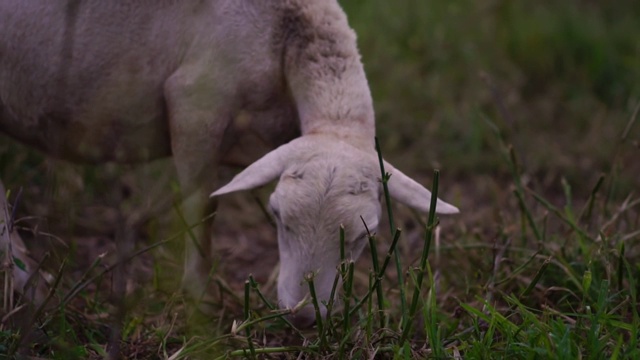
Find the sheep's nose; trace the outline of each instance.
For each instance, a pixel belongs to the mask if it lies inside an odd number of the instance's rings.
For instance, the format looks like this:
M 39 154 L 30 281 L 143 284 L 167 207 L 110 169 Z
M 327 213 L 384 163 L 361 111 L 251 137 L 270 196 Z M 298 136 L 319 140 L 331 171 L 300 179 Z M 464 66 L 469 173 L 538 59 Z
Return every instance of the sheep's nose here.
M 309 304 L 298 310 L 294 313 L 288 315 L 287 318 L 296 328 L 302 329 L 311 327 L 315 323 L 316 319 L 315 310 L 313 306 Z

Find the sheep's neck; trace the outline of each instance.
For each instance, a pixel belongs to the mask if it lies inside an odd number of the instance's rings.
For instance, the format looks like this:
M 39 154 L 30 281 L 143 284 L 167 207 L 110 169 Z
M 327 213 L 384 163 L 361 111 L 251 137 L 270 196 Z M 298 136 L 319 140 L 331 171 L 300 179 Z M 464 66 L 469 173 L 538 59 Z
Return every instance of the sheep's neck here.
M 374 112 L 369 88 L 356 44 L 355 35 L 348 25 L 345 14 L 335 2 L 309 2 L 290 10 L 287 21 L 288 25 L 284 57 L 284 64 L 289 88 L 298 110 L 302 134 L 330 134 L 359 147 L 372 148 L 375 131 Z

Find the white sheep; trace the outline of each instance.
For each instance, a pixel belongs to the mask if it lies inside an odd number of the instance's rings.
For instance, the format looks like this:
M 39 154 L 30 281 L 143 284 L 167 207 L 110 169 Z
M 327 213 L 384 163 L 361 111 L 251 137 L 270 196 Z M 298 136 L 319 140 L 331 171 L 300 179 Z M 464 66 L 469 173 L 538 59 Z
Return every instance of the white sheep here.
M 280 179 L 268 205 L 276 218 L 281 266 L 277 289 L 280 307 L 293 307 L 305 297 L 308 288 L 302 277 L 313 271 L 319 300 L 328 300 L 339 259 L 338 228 L 344 224 L 349 256 L 356 260 L 365 245 L 363 218 L 371 230 L 376 228 L 380 217 L 380 174 L 373 143 L 375 128 L 372 100 L 354 34 L 336 0 L 199 0 L 135 2 L 125 1 L 90 1 L 68 2 L 25 0 L 4 0 L 0 4 L 0 131 L 51 155 L 80 162 L 143 162 L 172 154 L 184 197 L 183 206 L 188 223 L 195 223 L 203 217 L 216 182 L 217 165 L 230 159 L 233 148 L 249 133 L 273 147 L 283 144 L 246 168 L 212 196 L 253 188 Z M 197 295 L 206 289 L 205 279 L 210 267 L 210 226 L 201 226 L 197 236 L 203 255 L 187 240 L 183 286 Z M 423 212 L 428 211 L 431 192 L 386 163 L 386 170 L 392 175 L 388 185 L 393 198 Z M 306 326 L 313 322 L 313 311 L 309 304 L 291 318 L 297 325 Z M 439 200 L 438 213 L 456 213 L 458 209 Z M 25 283 L 25 276 L 15 278 L 19 288 Z M 245 121 L 232 121 L 241 114 Z

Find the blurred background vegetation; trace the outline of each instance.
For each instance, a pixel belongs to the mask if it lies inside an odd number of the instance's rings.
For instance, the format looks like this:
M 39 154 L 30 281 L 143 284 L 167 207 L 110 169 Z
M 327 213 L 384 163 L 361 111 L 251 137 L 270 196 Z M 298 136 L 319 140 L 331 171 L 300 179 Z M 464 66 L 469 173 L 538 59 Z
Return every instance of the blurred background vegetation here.
M 492 132 L 485 122 L 489 119 L 508 135 L 527 170 L 547 185 L 557 181 L 561 174 L 581 190 L 592 187 L 599 173 L 609 169 L 614 149 L 635 105 L 640 101 L 640 2 L 631 0 L 611 1 L 513 1 L 509 0 L 483 1 L 460 0 L 444 1 L 407 0 L 396 1 L 372 0 L 343 0 L 342 4 L 356 33 L 375 101 L 378 129 L 387 154 L 417 173 L 429 173 L 433 167 L 441 168 L 447 182 L 469 180 L 477 175 L 486 174 L 499 177 L 507 170 L 493 149 Z M 640 153 L 636 151 L 625 164 L 640 175 Z M 626 190 L 639 184 L 638 176 L 626 183 Z M 634 134 L 637 141 L 639 131 L 636 127 Z

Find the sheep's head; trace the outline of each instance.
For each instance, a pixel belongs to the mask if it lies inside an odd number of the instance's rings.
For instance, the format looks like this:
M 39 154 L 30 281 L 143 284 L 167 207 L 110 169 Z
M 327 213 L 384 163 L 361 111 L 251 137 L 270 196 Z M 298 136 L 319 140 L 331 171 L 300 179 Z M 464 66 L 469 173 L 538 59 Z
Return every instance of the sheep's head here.
M 313 276 L 315 288 L 319 299 L 328 301 L 340 259 L 339 226 L 343 225 L 345 232 L 345 254 L 348 258 L 357 259 L 366 243 L 366 230 L 363 220 L 371 231 L 376 230 L 380 216 L 380 184 L 377 180 L 374 164 L 354 161 L 353 157 L 346 154 L 323 154 L 290 166 L 281 176 L 277 187 L 270 198 L 269 206 L 277 222 L 280 263 L 278 294 L 282 306 L 292 308 L 305 297 L 309 289 L 308 284 L 302 279 L 304 275 Z M 297 323 L 303 326 L 314 321 L 314 310 L 310 307 L 303 307 L 295 317 Z M 341 156 L 340 160 L 336 162 L 336 156 Z
M 376 230 L 380 217 L 382 188 L 377 154 L 364 152 L 342 142 L 324 137 L 302 137 L 271 152 L 236 176 L 230 183 L 215 192 L 213 196 L 256 187 L 279 177 L 279 182 L 269 201 L 269 207 L 277 222 L 280 263 L 280 270 L 278 282 L 278 295 L 281 307 L 293 308 L 307 297 L 309 286 L 305 278 L 312 275 L 318 300 L 328 302 L 340 260 L 340 226 L 344 226 L 346 258 L 356 260 L 367 242 L 367 229 L 372 232 Z M 429 191 L 386 163 L 386 171 L 392 174 L 389 184 L 390 194 L 398 200 L 422 211 L 428 211 L 431 195 Z M 303 327 L 311 325 L 316 317 L 312 305 L 300 306 L 291 319 L 296 325 Z M 457 208 L 438 200 L 437 213 L 457 213 Z M 326 313 L 326 306 L 320 305 L 322 315 Z

